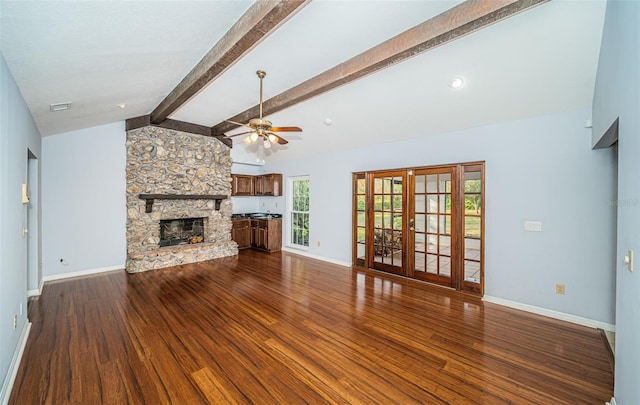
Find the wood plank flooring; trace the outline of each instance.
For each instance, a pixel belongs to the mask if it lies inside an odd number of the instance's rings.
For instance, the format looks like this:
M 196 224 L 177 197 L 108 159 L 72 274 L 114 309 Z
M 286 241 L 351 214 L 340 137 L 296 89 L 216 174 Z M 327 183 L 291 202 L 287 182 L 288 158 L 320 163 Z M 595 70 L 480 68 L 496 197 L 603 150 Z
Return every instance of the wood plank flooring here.
M 467 404 L 602 404 L 612 397 L 613 376 L 606 346 L 596 330 L 495 305 L 466 294 L 368 270 L 346 268 L 286 253 L 269 254 L 248 250 L 238 256 L 131 275 L 120 271 L 45 284 L 43 295 L 29 304 L 29 316 L 33 325 L 9 403 L 14 404 L 317 404 Z

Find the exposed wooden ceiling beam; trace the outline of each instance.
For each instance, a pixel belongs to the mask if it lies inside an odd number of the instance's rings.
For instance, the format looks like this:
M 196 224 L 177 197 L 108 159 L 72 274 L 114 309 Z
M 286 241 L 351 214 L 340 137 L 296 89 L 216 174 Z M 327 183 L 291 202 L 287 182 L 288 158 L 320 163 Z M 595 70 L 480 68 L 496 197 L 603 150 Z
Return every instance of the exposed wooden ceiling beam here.
M 151 123 L 158 124 L 166 119 L 181 106 L 210 82 L 224 72 L 264 38 L 274 31 L 283 22 L 297 11 L 305 6 L 309 0 L 257 0 L 192 70 L 170 93 L 151 114 Z
M 212 134 L 210 127 L 190 123 L 171 119 L 167 119 L 158 124 L 152 124 L 150 115 L 146 115 L 127 119 L 125 122 L 125 129 L 128 131 L 151 125 L 167 129 L 207 136 L 211 136 L 216 138 L 226 145 L 231 148 L 233 147 L 231 139 L 225 136 Z
M 263 103 L 263 114 L 266 116 L 277 112 L 387 67 L 476 31 L 549 0 L 468 0 L 344 62 L 268 100 Z M 238 122 L 246 122 L 259 115 L 259 104 L 229 119 Z M 212 127 L 212 133 L 219 135 L 238 127 L 235 123 L 222 122 Z

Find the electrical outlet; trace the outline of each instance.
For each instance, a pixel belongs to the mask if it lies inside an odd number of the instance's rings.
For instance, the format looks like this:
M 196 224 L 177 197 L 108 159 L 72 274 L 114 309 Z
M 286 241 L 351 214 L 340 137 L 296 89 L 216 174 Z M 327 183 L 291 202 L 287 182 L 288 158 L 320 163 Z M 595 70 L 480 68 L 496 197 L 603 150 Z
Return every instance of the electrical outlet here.
M 14 315 L 13 322 L 13 330 L 16 330 L 17 328 L 17 322 L 18 316 L 16 315 Z
M 565 285 L 563 284 L 556 284 L 556 289 L 555 287 L 556 294 L 564 295 L 565 293 Z

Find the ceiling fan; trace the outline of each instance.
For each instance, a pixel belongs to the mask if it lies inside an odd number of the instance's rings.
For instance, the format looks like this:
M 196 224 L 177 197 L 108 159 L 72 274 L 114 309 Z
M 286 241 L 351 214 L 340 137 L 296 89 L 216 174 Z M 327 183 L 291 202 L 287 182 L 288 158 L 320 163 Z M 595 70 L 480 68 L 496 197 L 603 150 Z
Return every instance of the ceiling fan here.
M 247 123 L 245 124 L 228 120 L 225 121 L 252 129 L 252 130 L 226 136 L 229 138 L 248 134 L 244 140 L 244 144 L 250 144 L 262 140 L 264 148 L 269 148 L 275 143 L 284 145 L 289 142 L 275 132 L 302 132 L 302 129 L 296 126 L 278 127 L 273 127 L 271 121 L 263 119 L 263 80 L 266 75 L 266 72 L 262 70 L 258 70 L 256 73 L 260 81 L 260 91 L 259 118 L 252 119 Z

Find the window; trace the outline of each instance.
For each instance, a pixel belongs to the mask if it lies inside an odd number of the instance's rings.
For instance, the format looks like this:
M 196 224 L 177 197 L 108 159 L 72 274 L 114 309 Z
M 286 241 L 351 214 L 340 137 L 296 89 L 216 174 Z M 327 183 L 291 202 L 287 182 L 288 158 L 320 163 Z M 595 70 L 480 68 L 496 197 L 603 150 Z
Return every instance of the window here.
M 289 241 L 291 245 L 301 247 L 309 247 L 309 176 L 290 178 L 290 200 L 289 204 L 290 210 L 290 216 Z

